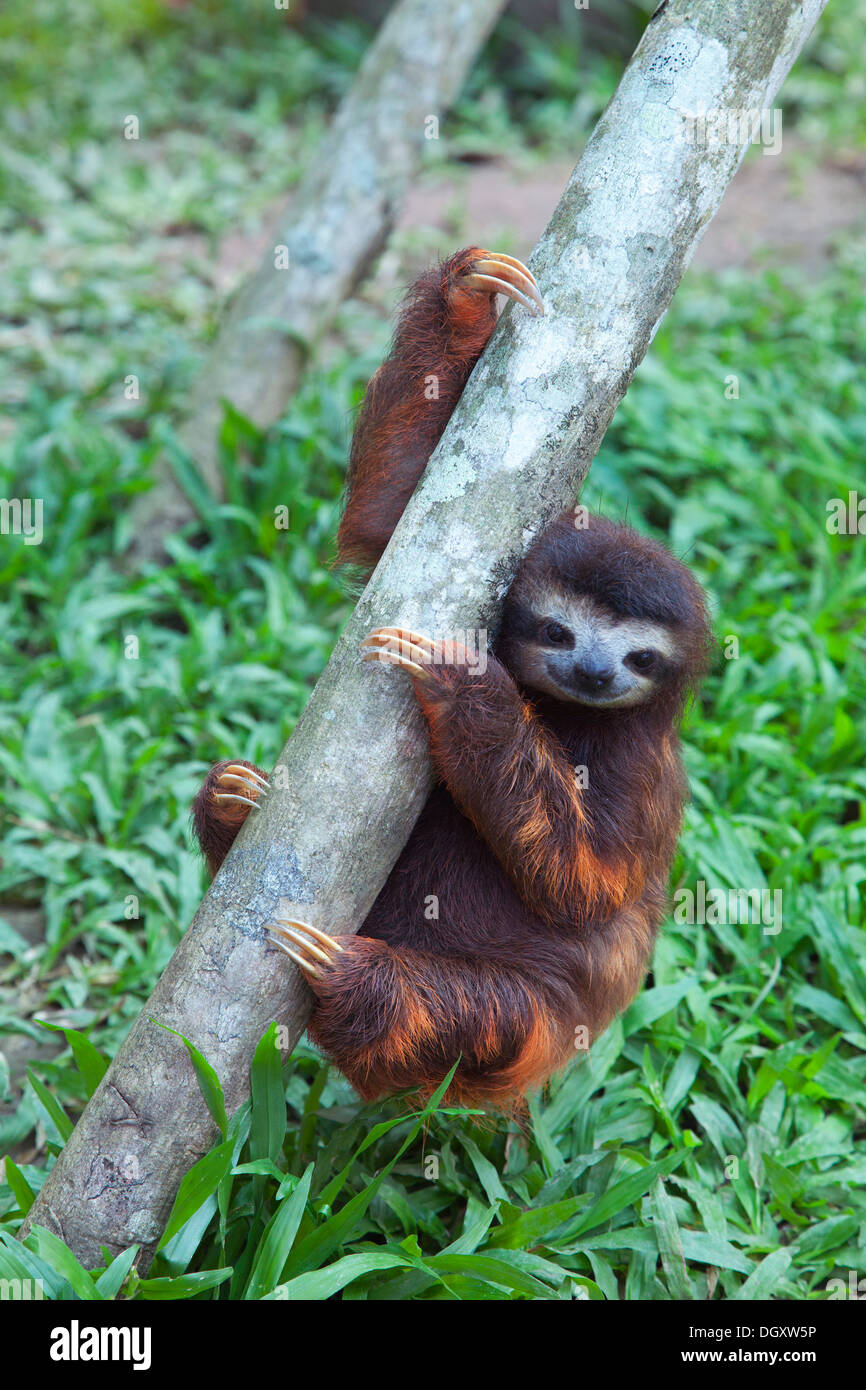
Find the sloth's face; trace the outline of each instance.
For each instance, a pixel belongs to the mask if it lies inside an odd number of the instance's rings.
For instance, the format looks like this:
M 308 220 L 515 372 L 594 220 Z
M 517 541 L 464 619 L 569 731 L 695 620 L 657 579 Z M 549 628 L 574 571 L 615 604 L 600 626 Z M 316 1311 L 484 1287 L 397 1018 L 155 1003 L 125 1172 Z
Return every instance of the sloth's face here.
M 651 700 L 656 693 L 680 678 L 681 658 L 673 630 L 650 620 L 619 617 L 588 596 L 563 594 L 555 589 L 534 595 L 531 610 L 521 605 L 509 617 L 518 629 L 509 645 L 508 665 L 516 679 L 527 687 L 553 695 L 556 699 L 599 708 L 629 707 Z

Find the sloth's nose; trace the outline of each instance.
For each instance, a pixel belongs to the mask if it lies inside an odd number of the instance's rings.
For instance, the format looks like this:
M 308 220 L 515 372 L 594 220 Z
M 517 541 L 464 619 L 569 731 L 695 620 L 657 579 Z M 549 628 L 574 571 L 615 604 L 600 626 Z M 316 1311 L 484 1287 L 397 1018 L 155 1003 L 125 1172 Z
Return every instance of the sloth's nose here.
M 574 675 L 577 686 L 583 693 L 599 693 L 609 686 L 613 678 L 613 669 L 609 665 L 584 660 L 581 664 L 574 666 Z

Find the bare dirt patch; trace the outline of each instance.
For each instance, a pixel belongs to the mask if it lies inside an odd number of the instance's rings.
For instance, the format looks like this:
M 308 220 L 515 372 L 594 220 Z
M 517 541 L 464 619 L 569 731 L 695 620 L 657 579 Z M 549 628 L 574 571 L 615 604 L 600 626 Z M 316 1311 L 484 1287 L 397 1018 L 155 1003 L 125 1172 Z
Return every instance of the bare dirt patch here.
M 842 232 L 866 230 L 866 155 L 836 156 L 819 165 L 805 158 L 802 148 L 788 140 L 784 154 L 773 156 L 752 152 L 737 173 L 696 254 L 694 264 L 703 269 L 758 266 L 776 260 L 818 270 L 832 258 L 836 240 Z M 445 254 L 465 237 L 492 247 L 502 243 L 525 255 L 540 237 L 572 172 L 572 161 L 561 159 L 533 168 L 518 167 L 505 161 L 470 165 L 446 176 L 421 179 L 410 191 L 397 224 L 397 233 L 442 232 L 440 251 Z M 228 293 L 256 265 L 272 241 L 272 225 L 282 206 L 277 204 L 254 233 L 232 233 L 224 239 L 211 270 L 213 284 L 219 293 Z M 194 238 L 188 238 L 183 250 L 190 252 Z
M 750 265 L 777 257 L 813 268 L 829 261 L 837 235 L 854 227 L 866 228 L 866 158 L 859 156 L 807 168 L 796 149 L 780 156 L 751 154 L 737 173 L 696 254 L 694 265 L 709 269 Z M 398 227 L 401 231 L 437 226 L 449 231 L 453 209 L 460 208 L 462 226 L 481 244 L 496 244 L 496 233 L 509 232 L 518 246 L 528 251 L 539 238 L 573 169 L 568 161 L 557 161 L 535 171 L 521 171 L 502 163 L 469 168 L 463 176 L 418 184 L 409 194 Z

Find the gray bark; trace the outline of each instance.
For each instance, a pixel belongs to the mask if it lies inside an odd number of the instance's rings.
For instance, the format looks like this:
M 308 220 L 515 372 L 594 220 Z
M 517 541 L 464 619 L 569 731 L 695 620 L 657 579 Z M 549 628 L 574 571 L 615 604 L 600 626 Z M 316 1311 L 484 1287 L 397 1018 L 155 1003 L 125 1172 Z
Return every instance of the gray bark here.
M 270 247 L 257 271 L 244 282 L 232 299 L 215 342 L 194 385 L 187 414 L 179 427 L 179 438 L 213 494 L 223 495 L 218 443 L 224 400 L 264 429 L 279 418 L 297 386 L 309 352 L 386 243 L 427 142 L 425 126 L 428 117 L 440 118 L 459 93 L 473 61 L 506 2 L 499 0 L 398 0 L 365 56 L 357 76 L 309 170 L 276 221 Z M 158 464 L 154 486 L 134 503 L 128 559 L 134 563 L 161 555 L 165 537 L 196 515 L 165 458 Z M 275 247 L 287 247 L 288 268 L 275 268 Z
M 298 915 L 332 932 L 353 932 L 366 915 L 410 832 L 431 785 L 425 731 L 405 674 L 359 662 L 358 643 L 373 627 L 401 622 L 428 634 L 495 626 L 500 602 L 532 533 L 574 498 L 613 414 L 745 149 L 736 143 L 710 148 L 681 139 L 683 111 L 764 107 L 771 103 L 823 6 L 822 0 L 670 0 L 651 23 L 530 262 L 547 305 L 547 317 L 533 320 L 509 304 L 398 527 L 278 763 L 279 773 L 260 813 L 251 816 L 153 994 L 45 1184 L 30 1217 L 64 1235 L 83 1262 L 97 1262 L 100 1242 L 117 1251 L 135 1240 L 152 1249 L 184 1172 L 215 1136 L 182 1044 L 150 1022 L 151 1016 L 184 1033 L 208 1056 L 223 1080 L 230 1109 L 246 1095 L 251 1054 L 267 1023 L 277 1018 L 293 1045 L 308 1018 L 312 998 L 293 967 L 264 946 L 262 925 L 276 914 Z

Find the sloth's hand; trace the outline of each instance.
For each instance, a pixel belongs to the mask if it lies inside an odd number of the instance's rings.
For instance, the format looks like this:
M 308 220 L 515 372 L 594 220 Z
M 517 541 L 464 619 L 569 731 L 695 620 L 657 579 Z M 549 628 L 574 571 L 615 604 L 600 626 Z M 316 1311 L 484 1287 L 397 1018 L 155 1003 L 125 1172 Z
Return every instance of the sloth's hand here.
M 400 627 L 387 627 L 375 630 L 362 640 L 361 649 L 364 661 L 376 661 L 401 667 L 414 678 L 424 681 L 435 679 L 437 668 L 464 667 L 482 674 L 486 665 L 486 651 L 471 653 L 462 642 L 451 639 L 432 639 Z

